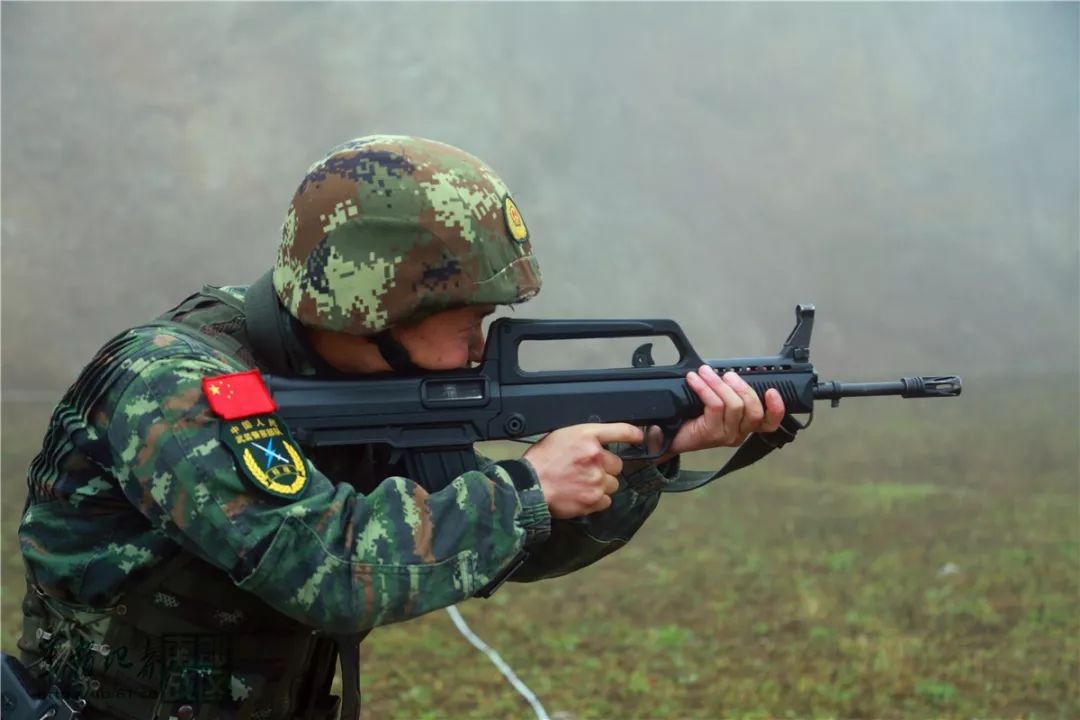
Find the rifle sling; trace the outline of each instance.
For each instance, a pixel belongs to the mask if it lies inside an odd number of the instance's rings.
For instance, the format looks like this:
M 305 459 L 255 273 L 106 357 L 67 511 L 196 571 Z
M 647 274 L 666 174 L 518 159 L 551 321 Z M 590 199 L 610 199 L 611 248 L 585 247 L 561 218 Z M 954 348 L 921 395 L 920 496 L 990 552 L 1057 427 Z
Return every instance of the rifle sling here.
M 340 720 L 358 720 L 362 703 L 359 683 L 360 665 L 360 658 L 359 645 L 371 630 L 366 630 L 356 634 L 350 634 L 338 635 L 334 637 L 337 644 L 339 657 L 342 681 L 342 699 Z
M 661 491 L 665 493 L 684 492 L 699 488 L 723 476 L 746 467 L 761 459 L 773 451 L 794 440 L 797 432 L 805 426 L 788 413 L 783 419 L 778 430 L 768 433 L 754 433 L 742 444 L 736 452 L 720 470 L 715 472 L 680 470 L 679 479 L 664 486 Z

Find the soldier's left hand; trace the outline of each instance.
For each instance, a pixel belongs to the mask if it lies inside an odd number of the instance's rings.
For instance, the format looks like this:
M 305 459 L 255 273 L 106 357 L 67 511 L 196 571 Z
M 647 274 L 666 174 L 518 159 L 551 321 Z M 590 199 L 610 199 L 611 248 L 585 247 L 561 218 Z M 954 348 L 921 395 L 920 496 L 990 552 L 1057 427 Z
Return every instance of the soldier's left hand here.
M 727 372 L 722 377 L 707 365 L 702 365 L 697 372 L 689 372 L 686 379 L 689 386 L 697 395 L 704 407 L 704 414 L 683 424 L 673 440 L 669 456 L 699 450 L 718 447 L 735 447 L 741 445 L 750 433 L 776 431 L 785 414 L 784 403 L 778 391 L 774 389 L 766 390 L 764 406 L 750 385 L 734 372 Z

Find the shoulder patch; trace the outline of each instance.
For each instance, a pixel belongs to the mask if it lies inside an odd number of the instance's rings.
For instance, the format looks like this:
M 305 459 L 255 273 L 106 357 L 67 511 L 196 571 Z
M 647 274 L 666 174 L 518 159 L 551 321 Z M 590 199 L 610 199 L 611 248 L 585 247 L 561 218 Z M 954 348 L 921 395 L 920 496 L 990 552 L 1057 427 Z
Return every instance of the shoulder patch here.
M 224 420 L 232 420 L 272 413 L 277 410 L 277 406 L 265 385 L 260 374 L 256 369 L 244 372 L 227 374 L 203 379 L 202 384 L 203 391 L 213 412 Z
M 504 199 L 504 211 L 505 221 L 509 232 L 515 241 L 519 243 L 525 243 L 528 239 L 528 231 L 519 211 L 516 205 L 508 194 Z
M 308 476 L 303 456 L 284 423 L 276 415 L 263 415 L 256 417 L 232 420 L 221 424 L 221 441 L 234 454 L 240 472 L 261 490 L 281 498 L 292 499 L 298 497 L 307 486 Z

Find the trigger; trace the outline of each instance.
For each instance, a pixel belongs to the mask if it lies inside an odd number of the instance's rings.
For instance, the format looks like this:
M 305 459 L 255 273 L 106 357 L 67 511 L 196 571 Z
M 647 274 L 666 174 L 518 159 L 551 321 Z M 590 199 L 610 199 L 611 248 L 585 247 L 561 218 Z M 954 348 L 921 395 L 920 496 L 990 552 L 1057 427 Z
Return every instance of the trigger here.
M 680 425 L 676 423 L 664 425 L 658 425 L 662 436 L 662 445 L 655 453 L 649 448 L 648 433 L 649 426 L 645 426 L 645 442 L 641 444 L 628 446 L 619 456 L 625 460 L 645 460 L 654 461 L 666 454 L 670 450 Z
M 642 430 L 643 442 L 635 444 L 629 444 L 627 447 L 628 454 L 635 459 L 647 458 L 649 454 L 648 434 L 649 426 L 638 426 Z
M 655 366 L 655 362 L 652 356 L 652 343 L 645 343 L 640 346 L 633 352 L 632 359 L 632 366 L 636 368 Z
M 664 455 L 670 450 L 681 424 L 676 423 L 665 425 L 660 426 L 663 438 L 663 445 L 656 455 L 659 457 Z

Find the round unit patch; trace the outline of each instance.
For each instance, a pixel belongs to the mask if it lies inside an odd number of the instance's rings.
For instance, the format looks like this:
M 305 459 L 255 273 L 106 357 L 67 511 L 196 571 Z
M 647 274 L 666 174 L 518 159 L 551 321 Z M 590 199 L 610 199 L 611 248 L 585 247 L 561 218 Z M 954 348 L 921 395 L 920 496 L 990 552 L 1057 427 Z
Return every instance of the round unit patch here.
M 221 440 L 235 455 L 239 470 L 260 489 L 272 495 L 289 499 L 298 497 L 306 486 L 308 478 L 303 456 L 282 421 L 276 415 L 264 415 L 223 423 Z
M 505 219 L 508 230 L 515 241 L 522 243 L 528 240 L 528 231 L 519 211 L 516 205 L 508 195 L 504 200 L 504 211 Z

